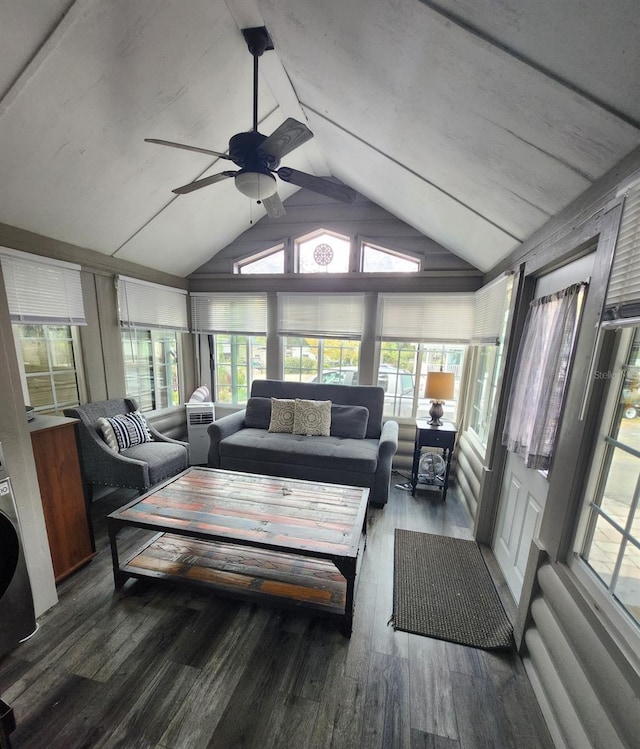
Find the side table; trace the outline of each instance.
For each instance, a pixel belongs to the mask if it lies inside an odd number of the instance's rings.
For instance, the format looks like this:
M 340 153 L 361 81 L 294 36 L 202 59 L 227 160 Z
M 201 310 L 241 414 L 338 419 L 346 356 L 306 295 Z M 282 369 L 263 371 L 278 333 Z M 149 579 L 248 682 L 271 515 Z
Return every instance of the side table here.
M 451 461 L 457 433 L 457 427 L 449 422 L 439 426 L 432 426 L 426 418 L 424 419 L 416 419 L 416 429 L 412 471 L 411 477 L 412 495 L 415 496 L 416 488 L 418 484 L 419 464 L 422 447 L 434 447 L 443 449 L 442 456 L 446 465 L 446 469 L 444 479 L 436 479 L 428 484 L 442 488 L 443 494 L 442 499 L 446 500 Z

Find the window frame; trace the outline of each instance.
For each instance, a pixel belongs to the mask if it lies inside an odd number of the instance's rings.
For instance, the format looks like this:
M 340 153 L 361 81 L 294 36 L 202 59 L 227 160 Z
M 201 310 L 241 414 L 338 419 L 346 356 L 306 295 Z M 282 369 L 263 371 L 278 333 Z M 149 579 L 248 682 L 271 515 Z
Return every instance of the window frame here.
M 320 271 L 306 271 L 304 272 L 300 270 L 300 245 L 326 235 L 333 237 L 341 242 L 345 242 L 349 245 L 347 261 L 347 270 L 333 272 L 327 271 L 326 275 L 338 275 L 348 273 L 352 273 L 355 266 L 354 263 L 354 244 L 351 237 L 342 234 L 337 231 L 320 227 L 305 234 L 294 237 L 292 243 L 293 262 L 292 263 L 293 273 L 297 275 L 306 276 L 323 275 Z
M 267 339 L 266 335 L 253 335 L 241 333 L 212 333 L 213 340 L 215 368 L 212 374 L 212 382 L 215 401 L 228 406 L 245 405 L 250 395 L 255 370 L 253 362 L 253 351 L 255 339 L 264 338 L 265 358 L 262 377 L 266 377 L 266 357 Z M 231 374 L 230 380 L 231 400 L 223 400 L 220 395 L 221 387 L 218 377 L 218 372 L 229 367 Z M 228 337 L 231 355 L 231 361 L 228 365 L 219 361 L 218 354 L 218 347 L 221 335 Z M 245 365 L 234 363 L 234 353 L 237 349 L 237 338 L 245 338 L 244 344 L 246 353 Z M 247 378 L 245 385 L 238 384 L 238 367 L 244 367 Z M 242 400 L 237 397 L 239 388 L 246 388 L 247 398 Z
M 635 665 L 640 669 L 640 625 L 634 622 L 597 573 L 582 556 L 591 524 L 592 512 L 592 498 L 596 497 L 600 487 L 605 485 L 608 472 L 606 437 L 611 434 L 619 413 L 621 392 L 624 384 L 624 377 L 617 384 L 614 377 L 609 378 L 601 377 L 605 382 L 602 407 L 598 416 L 597 431 L 594 435 L 594 446 L 589 463 L 591 467 L 584 489 L 581 506 L 576 514 L 575 530 L 572 544 L 566 558 L 566 563 L 586 599 L 613 639 Z M 613 352 L 606 362 L 601 362 L 599 371 L 621 372 L 627 361 L 633 341 L 633 328 L 618 329 L 618 338 L 613 347 Z M 600 350 L 608 350 L 604 337 L 615 336 L 616 330 L 604 330 Z
M 281 274 L 279 273 L 275 275 L 285 274 L 287 269 L 287 253 L 284 241 L 265 249 L 248 255 L 234 262 L 233 269 L 233 274 L 243 275 L 243 268 L 270 256 L 281 252 L 283 257 L 283 269 Z M 244 273 L 244 275 L 271 275 L 260 273 Z
M 400 250 L 386 246 L 381 245 L 363 237 L 358 237 L 358 253 L 357 264 L 358 272 L 369 275 L 369 274 L 378 272 L 385 273 L 396 273 L 400 274 L 407 273 L 419 273 L 423 271 L 424 258 L 420 255 L 412 253 L 408 251 Z M 370 248 L 399 258 L 404 260 L 416 262 L 418 267 L 415 271 L 364 271 L 364 258 L 366 245 Z
M 70 330 L 69 338 L 71 342 L 74 365 L 74 370 L 78 395 L 78 403 L 67 402 L 58 409 L 56 402 L 44 406 L 34 407 L 34 412 L 45 414 L 49 413 L 62 414 L 62 409 L 86 402 L 87 392 L 80 340 L 79 326 L 62 323 L 33 323 L 44 328 L 55 327 L 66 327 Z M 28 386 L 28 377 L 24 362 L 22 347 L 22 341 L 30 338 L 23 338 L 20 334 L 20 327 L 33 324 L 27 323 L 13 322 L 12 327 L 15 348 L 19 367 L 24 400 L 29 406 L 31 398 Z M 50 369 L 45 373 L 52 377 L 54 373 L 50 366 L 51 359 L 49 355 L 49 349 L 47 345 L 47 358 Z M 45 335 L 45 342 L 49 340 Z
M 136 399 L 140 408 L 146 412 L 160 410 L 177 406 L 184 400 L 181 341 L 181 335 L 180 330 L 122 326 L 120 333 L 123 357 L 123 369 L 126 397 Z M 125 347 L 128 343 L 124 336 L 135 334 L 137 338 L 138 333 L 149 334 L 149 340 L 151 352 L 151 391 L 142 390 L 139 386 L 135 392 L 129 390 L 127 372 L 127 358 L 125 352 Z M 166 383 L 164 387 L 159 386 L 155 348 L 159 336 L 163 337 L 163 346 L 167 335 L 175 336 L 177 390 L 174 391 L 169 381 L 169 376 L 165 377 Z M 145 410 L 146 403 L 143 402 L 142 394 L 151 393 L 152 407 Z M 163 406 L 161 395 L 164 390 L 167 394 L 167 403 Z M 177 393 L 177 403 L 173 402 L 173 392 Z M 136 369 L 141 365 L 134 360 L 133 365 Z M 139 378 L 136 372 L 136 379 L 139 385 Z M 165 362 L 163 366 L 170 366 Z

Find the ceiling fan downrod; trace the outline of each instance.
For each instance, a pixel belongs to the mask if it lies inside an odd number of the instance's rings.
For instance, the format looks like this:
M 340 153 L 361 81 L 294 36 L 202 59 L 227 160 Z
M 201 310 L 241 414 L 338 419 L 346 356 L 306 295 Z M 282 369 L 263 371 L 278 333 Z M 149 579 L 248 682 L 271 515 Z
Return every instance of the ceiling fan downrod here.
M 265 26 L 243 29 L 242 32 L 250 52 L 253 57 L 253 132 L 258 132 L 258 59 L 265 51 L 274 49 L 273 43 L 269 34 Z

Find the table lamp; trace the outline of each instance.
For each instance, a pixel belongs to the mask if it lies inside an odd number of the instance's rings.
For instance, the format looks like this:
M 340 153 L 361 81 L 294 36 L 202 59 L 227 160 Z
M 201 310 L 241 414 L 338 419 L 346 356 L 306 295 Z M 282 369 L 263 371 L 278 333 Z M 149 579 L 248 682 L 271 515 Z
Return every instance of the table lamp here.
M 439 371 L 429 371 L 427 375 L 424 394 L 424 399 L 430 399 L 432 404 L 429 413 L 431 419 L 429 423 L 432 426 L 442 426 L 443 402 L 452 399 L 454 394 L 454 381 L 455 377 L 454 373 Z

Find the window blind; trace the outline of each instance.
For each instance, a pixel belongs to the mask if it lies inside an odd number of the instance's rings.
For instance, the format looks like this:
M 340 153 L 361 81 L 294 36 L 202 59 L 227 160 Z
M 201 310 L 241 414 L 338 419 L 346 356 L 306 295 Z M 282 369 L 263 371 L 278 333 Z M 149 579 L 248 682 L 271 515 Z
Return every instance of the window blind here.
M 484 344 L 499 344 L 503 325 L 506 293 L 508 279 L 505 275 L 494 281 L 475 292 L 474 307 L 474 322 L 471 342 L 477 345 Z
M 378 335 L 380 339 L 416 342 L 454 342 L 466 343 L 471 340 L 474 322 L 474 292 L 464 293 L 380 294 L 378 298 Z
M 29 254 L 5 248 L 0 248 L 0 259 L 8 301 L 11 321 L 15 323 L 43 324 L 86 325 L 80 275 L 80 266 L 66 262 Z
M 316 337 L 360 339 L 362 335 L 364 294 L 333 293 L 329 294 L 289 293 L 278 293 L 278 335 L 298 335 L 303 334 Z
M 118 295 L 119 317 L 122 326 L 142 328 L 167 329 L 188 332 L 187 305 L 187 291 L 121 276 L 118 279 Z
M 640 182 L 629 189 L 625 199 L 621 222 L 608 287 L 603 318 L 605 322 L 621 324 L 631 318 L 640 318 Z
M 265 335 L 267 331 L 267 294 L 229 293 L 196 293 L 191 295 L 193 329 L 197 333 L 218 333 L 254 335 Z

